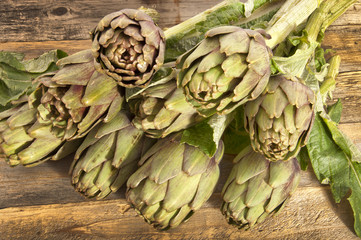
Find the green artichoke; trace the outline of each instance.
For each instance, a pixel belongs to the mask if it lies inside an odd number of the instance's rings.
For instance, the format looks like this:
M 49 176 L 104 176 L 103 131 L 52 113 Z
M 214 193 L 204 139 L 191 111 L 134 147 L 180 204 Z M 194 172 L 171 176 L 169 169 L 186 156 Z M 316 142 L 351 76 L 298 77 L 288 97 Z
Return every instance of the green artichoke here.
M 278 75 L 271 78 L 263 94 L 257 99 L 251 102 L 245 103 L 245 129 L 249 132 L 252 146 L 254 150 L 263 154 L 268 159 L 272 161 L 282 160 L 286 161 L 297 156 L 300 150 L 307 142 L 313 121 L 314 117 L 314 110 L 315 96 L 312 90 L 304 84 L 298 78 L 284 75 Z
M 223 143 L 220 141 L 219 148 L 213 157 L 206 156 L 199 148 L 180 142 L 181 133 L 176 133 L 160 140 L 150 149 L 142 157 L 140 162 L 141 166 L 129 179 L 127 183 L 128 188 L 126 193 L 127 199 L 135 209 L 148 223 L 153 225 L 156 229 L 166 229 L 174 227 L 185 221 L 211 196 L 219 177 L 219 169 L 218 165 L 223 155 L 224 150 Z
M 221 210 L 228 222 L 242 228 L 249 228 L 263 221 L 269 216 L 271 216 L 281 210 L 285 205 L 287 201 L 298 186 L 300 178 L 300 167 L 298 162 L 295 158 L 288 161 L 281 161 L 273 162 L 268 160 L 261 154 L 251 151 L 245 154 L 241 152 L 234 160 L 234 165 L 222 191 L 223 202 Z
M 60 60 L 57 63 L 61 69 L 55 72 L 43 75 L 36 79 L 39 84 L 38 88 L 29 96 L 29 101 L 32 109 L 36 110 L 37 119 L 40 124 L 50 124 L 53 132 L 60 138 L 66 140 L 83 137 L 97 124 L 103 121 L 107 122 L 114 118 L 121 108 L 124 94 L 122 89 L 109 77 L 96 71 L 93 62 L 94 60 L 90 50 L 85 50 Z
M 270 37 L 263 31 L 256 31 L 230 26 L 224 26 L 212 29 L 205 34 L 205 39 L 201 41 L 198 45 L 181 56 L 177 60 L 177 68 L 181 69 L 178 78 L 178 85 L 183 88 L 187 99 L 197 110 L 202 115 L 209 116 L 215 113 L 222 114 L 227 114 L 239 106 L 250 100 L 256 99 L 264 90 L 268 82 L 271 73 L 270 66 L 271 53 L 265 43 L 265 38 Z
M 143 154 L 153 145 L 154 140 L 145 137 L 143 132 L 132 126 L 130 114 L 126 111 L 122 109 L 113 120 L 107 123 L 101 123 L 91 130 L 76 152 L 73 163 L 70 169 L 72 176 L 72 183 L 76 190 L 88 197 L 94 197 L 101 199 L 118 190 L 126 181 L 129 177 L 138 167 L 138 162 Z
M 76 151 L 77 147 L 81 144 L 80 139 L 73 140 L 68 142 L 60 139 L 56 132 L 51 131 L 51 125 L 41 124 L 37 121 L 36 113 L 36 109 L 30 108 L 26 98 L 23 102 L 20 102 L 12 108 L 0 113 L 0 144 L 1 158 L 5 160 L 9 165 L 13 167 L 20 164 L 28 167 L 35 166 L 50 159 L 53 160 L 59 160 Z
M 147 133 L 148 136 L 156 138 L 164 137 L 171 133 L 185 129 L 203 120 L 204 120 L 191 105 L 186 100 L 182 90 L 177 87 L 176 78 L 175 80 L 176 73 L 175 69 L 170 67 L 163 67 L 155 74 L 150 85 L 145 88 L 139 89 L 140 88 L 126 89 L 126 94 L 131 111 L 135 114 L 135 118 L 133 120 L 133 124 Z
M 120 85 L 126 87 L 134 87 L 138 86 L 143 87 L 148 84 L 154 72 L 156 72 L 164 62 L 165 42 L 163 31 L 153 22 L 152 18 L 142 11 L 131 9 L 123 9 L 123 10 L 109 14 L 102 19 L 97 26 L 91 33 L 93 42 L 92 46 L 92 50 L 95 61 L 95 66 L 98 71 L 103 72 L 110 76 Z

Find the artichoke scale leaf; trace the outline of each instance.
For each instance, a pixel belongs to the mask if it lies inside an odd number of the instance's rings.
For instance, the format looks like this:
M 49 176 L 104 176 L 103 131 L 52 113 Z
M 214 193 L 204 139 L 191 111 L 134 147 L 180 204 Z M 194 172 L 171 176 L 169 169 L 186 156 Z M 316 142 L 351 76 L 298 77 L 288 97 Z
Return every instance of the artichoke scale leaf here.
M 155 203 L 157 204 L 147 206 L 141 210 L 141 214 L 142 214 L 146 221 L 151 223 L 155 221 L 156 220 L 154 216 L 159 210 L 161 208 L 160 205 L 162 204 L 158 203 Z
M 174 120 L 179 116 L 179 112 L 167 110 L 166 108 L 162 108 L 158 113 L 153 120 L 154 124 L 154 127 L 159 130 L 162 129 L 163 129 L 171 125 Z
M 78 148 L 75 154 L 74 159 L 79 159 L 83 152 L 85 150 L 92 145 L 96 143 L 99 139 L 95 137 L 100 126 L 100 123 L 99 125 L 93 128 L 87 135 L 81 144 Z
M 184 147 L 185 144 L 174 143 L 163 149 L 151 157 L 148 161 L 152 161 L 149 178 L 159 184 L 161 184 L 177 176 L 182 172 L 183 159 Z
M 235 201 L 243 195 L 247 189 L 248 185 L 248 182 L 246 182 L 242 184 L 238 184 L 236 180 L 237 179 L 232 179 L 231 182 L 224 186 L 224 192 L 222 193 L 224 201 L 230 203 Z
M 163 208 L 170 212 L 180 208 L 185 205 L 190 203 L 193 200 L 199 185 L 200 180 L 203 174 L 199 174 L 192 176 L 190 176 L 184 172 L 180 172 L 177 176 L 169 180 L 169 183 L 166 195 L 163 202 Z
M 178 209 L 177 209 L 173 211 L 169 212 L 165 209 L 164 208 L 160 208 L 158 212 L 155 215 L 155 221 L 153 224 L 154 227 L 161 230 L 166 229 L 169 227 L 169 223 L 170 221 L 174 216 L 177 213 Z
M 11 129 L 12 129 L 30 124 L 36 121 L 36 113 L 37 113 L 36 109 L 31 109 L 33 108 L 16 113 L 10 117 L 8 118 L 7 123 Z
M 6 156 L 16 155 L 19 152 L 26 148 L 31 143 L 27 142 L 20 142 L 9 144 L 4 142 L 0 144 L 1 152 L 5 153 Z
M 181 130 L 185 129 L 205 119 L 201 117 L 196 113 L 195 109 L 194 112 L 189 114 L 181 113 L 176 119 L 168 128 L 164 129 L 165 130 L 161 132 L 161 137 L 164 137 L 174 132 L 177 132 Z
M 127 182 L 128 191 L 132 192 L 131 196 L 132 198 L 131 199 L 136 197 L 139 196 L 141 190 L 140 189 L 144 186 L 144 182 L 143 180 L 148 177 L 152 162 L 150 161 L 146 161 L 137 171 L 130 176 Z M 135 196 L 133 191 L 136 191 L 137 195 Z
M 169 110 L 174 111 L 181 112 L 179 113 L 188 112 L 194 108 L 187 102 L 184 94 L 182 90 L 183 89 L 177 88 L 172 94 L 164 103 L 164 107 Z
M 251 41 L 248 35 L 243 29 L 239 28 L 232 31 L 231 31 L 224 35 L 220 36 L 219 37 L 220 48 L 220 52 L 224 53 L 228 56 L 229 56 L 236 53 L 248 53 L 249 51 L 250 45 L 250 41 Z
M 217 38 L 205 38 L 196 48 L 191 51 L 190 55 L 188 55 L 183 64 L 182 69 L 186 69 L 190 67 L 192 64 L 194 62 L 201 57 L 202 57 L 208 54 L 219 47 L 219 42 Z
M 76 152 L 76 151 L 81 144 L 83 140 L 84 139 L 77 139 L 70 141 L 66 141 L 57 151 L 51 158 L 51 160 L 58 161 L 56 160 L 60 160 L 73 153 Z
M 257 85 L 261 79 L 263 77 L 259 75 L 252 69 L 248 69 L 248 71 L 247 71 L 242 79 L 242 81 L 234 88 L 233 92 L 234 96 L 232 97 L 232 101 L 236 102 L 242 100 L 242 99 L 247 97 Z
M 142 200 L 144 202 L 148 205 L 153 205 L 159 203 L 165 198 L 167 191 L 168 186 L 169 182 L 165 182 L 161 184 L 156 183 L 153 181 L 149 179 L 148 178 L 145 182 L 141 192 L 139 196 Z
M 93 58 L 92 53 L 92 51 L 87 49 L 87 50 L 80 51 L 76 53 L 66 57 L 58 60 L 57 62 L 57 66 L 62 67 L 66 65 L 73 64 L 84 63 L 88 62 L 92 62 Z
M 130 122 L 129 117 L 126 111 L 122 110 L 123 111 L 119 111 L 117 115 L 109 122 L 105 124 L 100 124 L 100 125 L 95 136 L 96 138 L 100 138 L 108 134 L 112 133 L 130 126 Z
M 246 211 L 246 207 L 247 207 L 244 200 L 246 194 L 243 194 L 233 200 L 231 203 L 230 201 L 226 209 L 226 211 L 230 216 L 237 220 L 242 216 L 243 219 Z
M 185 145 L 184 155 L 183 160 L 183 165 L 182 170 L 190 176 L 191 176 L 204 173 L 207 169 L 211 160 L 211 158 L 210 158 L 199 149 L 195 147 L 189 145 Z
M 111 78 L 104 74 L 95 71 L 93 75 L 91 77 L 88 84 L 87 84 L 84 95 L 81 101 L 87 106 L 101 105 L 110 104 L 117 95 L 118 93 L 118 88 L 116 82 Z
M 184 205 L 172 219 L 170 220 L 169 225 L 172 229 L 173 228 L 179 225 L 183 222 L 187 221 L 189 217 L 193 214 L 193 210 L 188 206 L 190 205 Z
M 112 133 L 102 138 L 94 144 L 89 147 L 86 152 L 82 162 L 81 167 L 85 172 L 88 172 L 97 166 L 98 166 L 104 162 L 107 161 L 108 157 L 112 155 L 114 153 L 114 149 L 115 133 Z
M 139 165 L 142 165 L 155 154 L 160 151 L 164 148 L 168 149 L 170 146 L 174 144 L 173 141 L 175 141 L 179 140 L 180 136 L 180 134 L 175 134 L 171 136 L 170 136 L 167 138 L 162 138 L 158 140 L 157 141 L 151 148 L 142 155 L 142 157 L 139 162 Z
M 252 151 L 247 155 L 238 163 L 237 167 L 237 171 L 236 180 L 237 184 L 242 184 L 251 179 L 263 173 L 268 169 L 270 162 L 267 160 L 260 154 Z
M 246 196 L 245 200 L 245 204 L 250 208 L 251 208 L 260 204 L 264 204 L 270 197 L 272 193 L 273 189 L 269 184 L 265 182 L 266 175 L 269 172 L 265 172 L 249 180 L 248 190 Z
M 24 105 L 19 105 L 11 108 L 4 111 L 0 112 L 0 120 L 7 119 L 15 114 L 23 111 L 29 109 L 29 105 L 27 104 L 22 104 Z
M 220 173 L 218 166 L 216 166 L 207 172 L 202 174 L 197 191 L 193 200 L 190 204 L 190 206 L 193 210 L 197 210 L 209 199 L 213 192 L 219 179 Z
M 205 73 L 209 71 L 215 67 L 222 64 L 225 60 L 226 58 L 225 54 L 222 53 L 218 51 L 213 51 L 209 53 L 209 54 L 202 58 L 197 68 L 197 72 L 201 73 Z
M 94 185 L 95 180 L 97 177 L 101 169 L 101 165 L 100 165 L 88 172 L 84 172 L 82 168 L 80 163 L 74 170 L 72 174 L 72 183 L 77 185 L 76 186 L 76 190 L 82 192 L 88 191 L 86 190 L 89 189 L 95 190 L 93 194 L 99 191 L 98 187 Z
M 118 112 L 122 109 L 124 100 L 124 96 L 123 98 L 120 94 L 117 94 L 112 101 L 109 107 L 108 112 L 106 116 L 103 121 L 106 123 L 110 122 L 113 119 L 117 116 Z
M 94 72 L 95 71 L 93 62 L 91 61 L 92 62 L 88 62 L 80 64 L 68 65 L 61 69 L 53 76 L 52 81 L 60 85 L 81 85 L 85 86 L 88 84 L 89 80 Z
M 20 157 L 21 164 L 26 165 L 33 163 L 45 157 L 55 150 L 60 146 L 63 141 L 63 140 L 56 138 L 37 138 L 32 142 L 30 146 L 18 153 L 19 159 Z
M 84 86 L 80 85 L 71 85 L 67 91 L 65 93 L 61 99 L 61 100 L 65 105 L 67 109 L 76 109 L 85 107 L 83 103 L 81 101 L 84 91 Z
M 138 166 L 136 161 L 132 161 L 134 162 L 129 163 L 124 166 L 123 165 L 119 168 L 118 166 L 118 172 L 116 177 L 110 187 L 113 193 L 114 192 L 118 191 L 123 184 L 127 181 L 130 176 L 137 170 Z
M 100 119 L 100 118 L 106 111 L 108 109 L 109 105 L 104 105 L 91 106 L 89 109 L 89 110 L 86 115 L 83 119 L 78 125 L 78 133 L 80 134 L 85 132 L 90 129 L 91 129 L 92 126 L 97 125 L 94 123 L 100 123 L 96 121 Z
M 198 61 L 197 61 L 190 67 L 179 72 L 178 77 L 177 75 L 178 86 L 181 87 L 185 87 L 190 81 L 191 83 L 192 78 L 198 67 L 200 62 Z
M 252 207 L 249 208 L 246 215 L 246 219 L 248 223 L 249 224 L 247 224 L 249 228 L 253 227 L 258 221 L 258 218 L 264 213 L 264 209 L 263 204 L 259 204 L 259 205 Z
M 110 186 L 111 186 L 113 182 L 116 178 L 119 171 L 118 169 L 113 166 L 111 161 L 107 159 L 103 163 L 100 171 L 96 179 L 95 184 L 99 189 L 102 192 L 106 192 L 110 190 Z
M 12 129 L 8 128 L 0 134 L 3 141 L 10 145 L 16 143 L 18 143 L 23 142 L 21 143 L 27 142 L 33 140 L 33 138 L 27 134 L 27 128 L 22 127 L 18 127 L 14 129 Z
M 140 153 L 135 155 L 140 157 L 141 148 L 140 150 L 140 145 L 144 132 L 130 125 L 128 127 L 124 128 L 120 131 L 117 132 L 115 147 L 115 152 L 112 161 L 113 166 L 117 167 L 121 166 L 123 162 L 125 163 L 129 161 L 129 160 L 136 160 L 128 157 L 133 157 L 132 154 L 134 155 L 134 151 Z
M 244 55 L 237 53 L 233 53 L 235 54 L 230 55 L 221 63 L 221 67 L 224 72 L 225 76 L 233 79 L 234 78 L 239 78 L 243 76 L 247 71 L 249 67 L 247 61 L 246 63 L 246 58 Z

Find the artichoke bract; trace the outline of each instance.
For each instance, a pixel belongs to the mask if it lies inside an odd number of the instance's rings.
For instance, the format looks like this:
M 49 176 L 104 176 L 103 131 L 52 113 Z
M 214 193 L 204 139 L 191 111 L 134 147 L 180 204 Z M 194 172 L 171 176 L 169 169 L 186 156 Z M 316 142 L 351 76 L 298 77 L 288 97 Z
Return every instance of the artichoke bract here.
M 256 224 L 262 222 L 268 217 L 280 211 L 284 206 L 298 186 L 300 178 L 300 167 L 298 162 L 295 158 L 288 161 L 281 161 L 273 162 L 268 160 L 261 154 L 251 151 L 245 154 L 241 152 L 234 160 L 235 163 L 227 180 L 222 191 L 222 195 L 223 201 L 221 209 L 222 212 L 228 222 L 235 225 L 240 228 L 250 228 Z
M 102 19 L 97 26 L 91 33 L 92 39 L 92 50 L 95 61 L 95 66 L 98 71 L 103 72 L 110 76 L 120 85 L 125 87 L 146 86 L 149 82 L 154 72 L 158 70 L 164 61 L 165 43 L 163 31 L 154 23 L 151 17 L 141 10 L 127 9 L 109 14 Z
M 166 229 L 174 227 L 187 220 L 212 194 L 219 177 L 219 163 L 223 155 L 224 150 L 223 143 L 220 142 L 218 150 L 212 158 L 203 153 L 199 148 L 180 142 L 180 134 L 176 133 L 160 140 L 150 149 L 142 157 L 140 162 L 141 166 L 129 179 L 127 183 L 128 188 L 126 193 L 127 199 L 135 209 L 149 224 L 158 229 Z
M 164 137 L 171 133 L 185 129 L 205 119 L 199 115 L 192 105 L 187 102 L 182 89 L 177 88 L 176 77 L 176 72 L 174 68 L 161 68 L 154 76 L 150 85 L 145 88 L 136 91 L 136 88 L 130 89 L 126 89 L 127 100 L 131 110 L 135 115 L 133 122 L 134 125 L 146 132 L 149 137 L 157 138 Z
M 51 125 L 47 124 L 40 124 L 37 120 L 37 113 L 36 109 L 30 108 L 26 97 L 23 102 L 19 102 L 16 106 L 0 113 L 0 158 L 4 159 L 9 165 L 13 167 L 20 164 L 28 167 L 35 166 L 47 160 L 59 160 L 75 152 L 80 143 L 80 139 L 69 141 L 61 140 L 57 134 L 51 130 Z
M 272 161 L 282 160 L 286 161 L 297 156 L 300 150 L 307 142 L 314 118 L 314 112 L 315 96 L 312 90 L 300 81 L 302 80 L 292 76 L 284 75 L 278 75 L 270 78 L 269 84 L 262 95 L 257 99 L 251 102 L 245 103 L 245 128 L 249 133 L 252 146 L 255 151 L 260 152 L 268 159 Z
M 124 92 L 112 79 L 106 75 L 96 71 L 93 63 L 94 59 L 90 50 L 85 50 L 60 60 L 57 63 L 61 69 L 55 72 L 43 75 L 36 79 L 39 84 L 36 90 L 29 95 L 29 101 L 31 108 L 35 109 L 38 122 L 42 124 L 47 124 L 51 125 L 51 130 L 61 139 L 67 140 L 84 137 L 91 129 L 102 121 L 107 122 L 114 118 L 121 108 L 124 97 Z
M 249 30 L 231 26 L 225 26 L 212 29 L 205 34 L 205 39 L 201 41 L 198 45 L 181 56 L 177 60 L 177 66 L 180 70 L 178 77 L 178 85 L 183 88 L 187 99 L 197 110 L 202 115 L 209 116 L 215 113 L 222 114 L 227 114 L 239 106 L 250 100 L 256 99 L 264 90 L 268 82 L 271 73 L 270 66 L 270 62 L 271 54 L 265 42 L 265 38 L 270 37 L 263 31 Z
M 72 176 L 72 183 L 76 190 L 87 197 L 101 199 L 118 190 L 126 181 L 129 177 L 138 167 L 138 162 L 143 154 L 153 145 L 154 140 L 145 137 L 144 133 L 131 125 L 131 120 L 130 113 L 122 109 L 113 120 L 107 123 L 101 123 L 90 131 L 76 152 L 73 163 L 70 169 Z

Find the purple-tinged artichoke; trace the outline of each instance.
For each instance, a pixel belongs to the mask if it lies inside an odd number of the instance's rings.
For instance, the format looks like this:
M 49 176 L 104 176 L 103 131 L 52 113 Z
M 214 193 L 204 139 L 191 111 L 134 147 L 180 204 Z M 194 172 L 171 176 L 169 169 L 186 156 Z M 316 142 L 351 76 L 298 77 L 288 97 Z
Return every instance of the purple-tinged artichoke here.
M 263 154 L 268 159 L 272 161 L 282 160 L 286 161 L 297 156 L 300 150 L 307 142 L 313 121 L 314 117 L 314 110 L 315 96 L 312 90 L 295 77 L 283 75 L 278 75 L 271 78 L 265 90 L 261 96 L 255 100 L 245 104 L 245 129 L 249 132 L 252 146 L 254 150 Z
M 256 31 L 229 26 L 215 28 L 207 32 L 204 39 L 198 45 L 181 56 L 177 60 L 177 66 L 180 70 L 178 77 L 178 85 L 183 88 L 187 99 L 197 110 L 202 115 L 209 116 L 215 113 L 222 114 L 227 114 L 239 106 L 248 101 L 256 99 L 264 90 L 268 82 L 271 73 L 270 62 L 271 55 L 270 51 L 266 45 L 265 40 L 268 36 L 264 31 Z
M 241 152 L 234 160 L 234 165 L 222 191 L 223 203 L 221 209 L 222 212 L 228 222 L 235 225 L 240 228 L 249 228 L 263 221 L 268 217 L 280 211 L 284 206 L 298 186 L 300 178 L 300 167 L 298 162 L 295 158 L 288 161 L 281 161 L 273 162 L 268 160 L 261 154 L 251 151 L 245 154 Z
M 166 229 L 175 227 L 185 221 L 206 202 L 213 192 L 219 177 L 219 163 L 222 158 L 224 150 L 223 143 L 220 142 L 218 150 L 212 158 L 202 152 L 199 148 L 180 142 L 181 134 L 177 133 L 161 139 L 143 155 L 140 161 L 141 166 L 129 179 L 127 183 L 128 188 L 126 193 L 127 199 L 135 209 L 149 224 L 158 229 Z
M 205 119 L 198 114 L 191 104 L 187 102 L 182 89 L 178 88 L 175 77 L 176 73 L 174 68 L 166 67 L 168 68 L 162 67 L 154 76 L 150 85 L 145 88 L 139 89 L 134 88 L 130 89 L 126 89 L 126 94 L 129 106 L 131 110 L 135 115 L 133 122 L 134 125 L 146 132 L 147 136 L 155 138 L 164 137 L 170 134 L 190 127 Z
M 143 87 L 148 84 L 154 72 L 158 70 L 163 63 L 164 59 L 165 45 L 164 33 L 153 21 L 151 17 L 141 10 L 127 9 L 109 14 L 102 19 L 97 26 L 91 33 L 93 42 L 92 46 L 92 50 L 95 61 L 95 66 L 98 71 L 105 73 L 114 79 L 120 85 L 126 87 Z

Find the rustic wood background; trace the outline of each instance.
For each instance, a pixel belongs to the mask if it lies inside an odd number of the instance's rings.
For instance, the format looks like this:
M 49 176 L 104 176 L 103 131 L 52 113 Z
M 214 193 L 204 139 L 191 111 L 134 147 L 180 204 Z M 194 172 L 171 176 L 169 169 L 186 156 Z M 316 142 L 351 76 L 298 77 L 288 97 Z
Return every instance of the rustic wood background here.
M 175 229 L 165 232 L 160 232 L 147 225 L 129 206 L 124 199 L 124 189 L 104 201 L 97 201 L 85 199 L 73 190 L 67 173 L 71 160 L 67 161 L 49 162 L 34 168 L 17 167 L 11 170 L 4 162 L 0 162 L 0 239 L 357 239 L 353 229 L 353 217 L 351 208 L 346 200 L 338 204 L 334 203 L 329 187 L 320 185 L 311 170 L 303 173 L 301 184 L 286 208 L 277 216 L 249 231 L 242 231 L 228 225 L 219 211 L 221 189 L 231 165 L 225 160 L 222 165 L 222 178 L 213 196 L 188 222 Z M 34 57 L 46 51 L 57 48 L 62 49 L 71 54 L 90 47 L 89 32 L 104 15 L 122 8 L 137 8 L 141 5 L 156 8 L 161 14 L 159 25 L 163 27 L 170 27 L 216 4 L 220 0 L 135 0 L 131 1 L 119 0 L 2 0 L 0 10 L 0 50 L 25 52 L 28 59 Z M 343 99 L 344 110 L 340 127 L 361 149 L 361 0 L 351 8 L 327 30 L 324 46 L 336 50 L 342 57 L 341 69 L 334 97 Z

